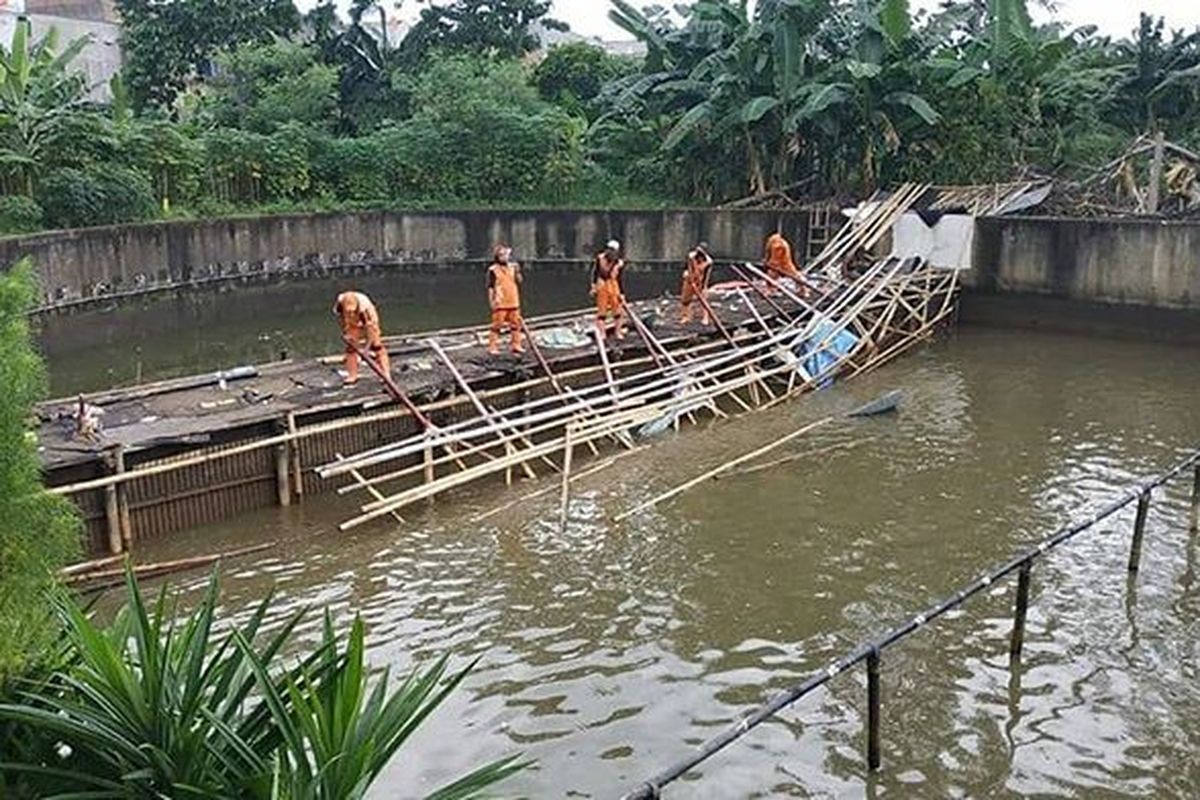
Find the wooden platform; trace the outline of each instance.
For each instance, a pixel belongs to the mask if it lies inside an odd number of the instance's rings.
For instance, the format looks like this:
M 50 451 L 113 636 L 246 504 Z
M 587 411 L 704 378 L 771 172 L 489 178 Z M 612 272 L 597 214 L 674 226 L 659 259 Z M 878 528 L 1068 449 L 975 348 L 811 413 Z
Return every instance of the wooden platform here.
M 214 375 L 204 375 L 86 395 L 85 401 L 102 409 L 102 431 L 95 441 L 80 441 L 74 434 L 78 398 L 62 398 L 39 406 L 39 449 L 46 485 L 77 500 L 87 525 L 89 549 L 98 553 L 127 548 L 140 539 L 225 519 L 253 509 L 336 488 L 316 479 L 307 468 L 412 431 L 412 423 L 365 366 L 357 386 L 342 386 L 342 357 L 334 356 L 258 365 L 253 377 L 228 380 L 222 389 Z M 439 420 L 448 421 L 469 413 L 468 400 L 426 340 L 435 339 L 473 388 L 501 408 L 534 393 L 545 380 L 534 355 L 487 354 L 485 326 L 388 338 L 395 383 Z M 592 372 L 599 366 L 597 350 L 590 337 L 594 313 L 586 308 L 528 321 L 555 373 Z M 719 341 L 717 330 L 697 324 L 680 326 L 676 297 L 631 303 L 640 319 L 670 348 Z M 625 375 L 651 365 L 646 346 L 631 328 L 624 341 L 611 340 L 609 356 L 616 371 Z M 738 298 L 713 298 L 714 310 L 735 330 L 756 325 L 756 313 L 773 319 L 777 312 L 757 297 L 752 311 Z M 288 459 L 286 492 L 278 488 L 280 449 Z M 139 480 L 115 479 L 119 474 L 162 469 Z M 581 346 L 556 346 L 555 339 L 579 339 Z M 571 378 L 581 384 L 596 378 L 586 374 Z M 281 448 L 273 440 L 298 436 Z M 331 324 L 331 344 L 337 340 L 337 329 Z

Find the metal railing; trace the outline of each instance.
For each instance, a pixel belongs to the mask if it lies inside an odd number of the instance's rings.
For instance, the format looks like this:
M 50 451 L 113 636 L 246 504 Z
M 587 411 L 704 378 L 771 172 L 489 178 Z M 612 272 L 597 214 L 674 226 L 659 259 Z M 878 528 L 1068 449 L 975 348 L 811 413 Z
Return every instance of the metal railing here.
M 943 601 L 930 607 L 876 639 L 837 659 L 799 684 L 783 692 L 698 748 L 695 752 L 643 782 L 624 796 L 624 800 L 650 800 L 660 797 L 663 789 L 777 713 L 844 673 L 861 664 L 866 666 L 868 711 L 866 759 L 870 771 L 878 770 L 881 765 L 880 738 L 881 703 L 880 674 L 882 652 L 1014 573 L 1018 573 L 1013 626 L 1009 645 L 1011 664 L 1018 663 L 1022 652 L 1033 565 L 1039 558 L 1136 502 L 1137 508 L 1129 554 L 1128 571 L 1135 575 L 1139 570 L 1146 523 L 1153 491 L 1173 480 L 1190 468 L 1194 470 L 1190 509 L 1190 530 L 1196 532 L 1200 522 L 1200 449 L 1169 471 L 1136 487 L 1086 518 L 1061 529 L 1031 549 L 982 576 Z

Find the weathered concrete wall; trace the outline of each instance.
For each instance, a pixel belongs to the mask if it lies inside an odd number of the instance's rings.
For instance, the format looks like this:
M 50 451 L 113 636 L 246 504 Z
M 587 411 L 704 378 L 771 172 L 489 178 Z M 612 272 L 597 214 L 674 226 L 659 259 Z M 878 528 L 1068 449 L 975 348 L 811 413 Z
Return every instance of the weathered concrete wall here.
M 1200 309 L 1200 223 L 1123 220 L 1087 220 L 1007 217 L 978 219 L 974 247 L 974 269 L 967 276 L 967 287 L 978 292 L 1005 294 L 1019 293 L 1043 295 L 1091 303 L 1139 305 L 1173 309 Z
M 807 229 L 806 212 L 685 210 L 607 212 L 552 210 L 385 213 L 311 214 L 115 226 L 0 239 L 0 269 L 27 255 L 35 260 L 47 309 L 216 282 L 312 275 L 348 267 L 428 267 L 486 260 L 495 242 L 508 242 L 524 264 L 579 262 L 581 270 L 610 237 L 621 240 L 633 268 L 680 265 L 687 250 L 704 240 L 720 258 L 759 259 L 764 238 L 778 228 L 803 252 Z

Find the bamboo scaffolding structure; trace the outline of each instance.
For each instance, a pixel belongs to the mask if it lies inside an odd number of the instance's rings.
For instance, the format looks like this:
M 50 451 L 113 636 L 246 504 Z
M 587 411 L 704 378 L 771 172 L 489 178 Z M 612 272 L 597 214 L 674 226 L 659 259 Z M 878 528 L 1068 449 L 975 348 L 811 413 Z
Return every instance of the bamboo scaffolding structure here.
M 565 438 L 556 438 L 540 443 L 524 452 L 500 458 L 494 462 L 477 465 L 465 471 L 447 476 L 434 483 L 416 487 L 397 494 L 386 501 L 377 501 L 363 506 L 364 514 L 341 525 L 344 531 L 376 518 L 386 511 L 404 506 L 423 498 L 449 490 L 494 473 L 513 463 L 515 459 L 532 457 L 561 450 L 565 445 Z M 667 398 L 654 403 L 640 402 L 628 408 L 615 409 L 598 422 L 579 422 L 580 441 L 592 440 L 606 437 L 613 431 L 637 426 L 661 417 L 671 410 L 675 398 Z M 743 376 L 720 385 L 719 392 L 731 393 L 745 386 L 753 379 Z M 740 370 L 740 365 L 734 363 L 729 369 Z M 789 368 L 784 366 L 775 368 L 781 370 Z
M 450 372 L 455 382 L 468 398 L 486 424 L 490 426 L 499 438 L 503 439 L 503 433 L 495 424 L 495 420 L 507 423 L 507 419 L 502 415 L 484 405 L 474 390 L 466 380 L 440 344 L 436 340 L 431 338 L 426 342 Z M 520 465 L 523 471 L 529 479 L 536 480 L 537 475 L 526 461 Z M 520 439 L 528 444 L 533 444 L 524 436 Z M 556 465 L 546 460 L 552 468 L 557 469 Z
M 771 349 L 793 335 L 794 328 L 800 324 L 800 319 L 788 324 L 774 337 L 751 344 L 752 351 L 724 351 L 691 362 L 674 375 L 659 377 L 625 394 L 627 403 L 644 403 L 650 393 L 674 387 L 681 375 L 700 373 L 707 370 L 712 378 L 731 369 L 744 369 L 747 358 L 754 357 L 761 359 L 770 354 Z M 356 461 L 355 466 L 370 466 L 417 452 L 410 439 L 410 443 L 368 451 Z M 871 279 L 883 273 L 884 267 L 893 262 L 882 262 L 858 280 L 858 285 L 866 287 L 864 299 L 872 297 L 879 292 L 879 286 L 871 286 Z M 491 433 L 487 428 L 472 427 L 474 420 L 455 427 L 454 441 L 462 441 Z M 619 404 L 620 396 L 615 391 L 623 381 L 611 380 L 612 372 L 607 370 L 605 385 L 590 388 L 584 392 L 608 392 L 613 398 L 612 402 Z M 525 422 L 540 421 L 564 416 L 567 412 L 578 411 L 578 407 L 561 407 L 526 417 Z M 831 315 L 858 298 L 856 292 L 847 291 L 825 312 Z M 328 465 L 317 470 L 325 478 L 345 472 L 345 463 Z M 842 328 L 836 325 L 819 347 L 825 347 Z M 906 262 L 896 262 L 887 276 L 893 275 Z M 731 395 L 748 413 L 751 407 L 735 395 Z M 435 435 L 440 437 L 444 431 L 440 430 Z M 426 446 L 422 440 L 418 446 Z M 725 368 L 718 371 L 717 366 Z
M 103 477 L 45 489 L 48 493 L 65 496 L 108 487 L 196 466 L 204 465 L 256 451 L 368 425 L 413 416 L 407 408 L 400 407 L 374 413 L 307 426 L 299 427 L 295 432 L 256 440 L 232 447 L 202 454 L 174 458 L 154 465 Z M 523 382 L 477 393 L 481 398 L 488 399 L 503 397 L 542 386 L 545 379 L 532 379 Z M 466 397 L 455 397 L 422 405 L 418 408 L 426 415 L 461 406 L 467 402 Z M 572 379 L 593 375 L 602 369 L 598 364 L 560 373 L 560 379 Z M 681 351 L 688 354 L 703 353 L 723 346 L 715 342 L 706 342 Z M 622 366 L 641 366 L 653 361 L 648 357 L 624 360 Z M 305 414 L 317 414 L 327 410 L 324 406 L 306 410 Z
M 701 300 L 722 339 L 700 347 L 667 348 L 629 308 L 624 309 L 647 351 L 635 374 L 618 375 L 600 330 L 593 330 L 600 364 L 590 372 L 603 379 L 577 391 L 564 386 L 537 351 L 535 355 L 555 395 L 521 403 L 500 414 L 482 402 L 472 403 L 479 416 L 354 455 L 348 460 L 318 467 L 318 475 L 330 477 L 391 462 L 439 447 L 503 448 L 502 454 L 442 476 L 426 476 L 426 482 L 385 497 L 373 487 L 422 469 L 418 464 L 342 488 L 345 493 L 371 486 L 372 501 L 363 505 L 359 515 L 341 524 L 346 531 L 414 503 L 511 470 L 522 463 L 560 458 L 562 478 L 554 486 L 525 497 L 558 491 L 560 525 L 568 520 L 571 483 L 578 478 L 574 457 L 581 444 L 597 452 L 596 443 L 611 438 L 635 449 L 629 432 L 654 422 L 646 431 L 661 430 L 664 423 L 678 426 L 681 416 L 696 424 L 695 409 L 708 408 L 723 416 L 719 403 L 727 398 L 747 412 L 771 407 L 837 376 L 853 376 L 905 351 L 924 340 L 953 310 L 958 275 L 928 268 L 917 259 L 888 258 L 877 261 L 810 303 L 751 265 L 734 268 L 739 275 L 753 274 L 780 289 L 798 310 L 789 315 L 767 295 L 765 304 L 777 312 L 771 321 L 741 287 L 735 297 L 750 310 L 752 324 L 733 333 L 703 296 Z M 831 257 L 868 247 L 926 192 L 926 187 L 907 185 L 879 205 L 839 241 Z M 803 345 L 804 361 L 822 352 L 832 354 L 818 374 L 799 375 L 797 360 L 779 357 L 779 348 L 796 351 Z M 805 433 L 805 429 L 716 469 L 721 475 Z M 698 484 L 692 482 L 620 516 L 621 520 Z M 833 353 L 830 349 L 844 330 L 853 333 L 855 346 Z M 775 392 L 770 381 L 787 377 L 787 391 Z M 766 295 L 752 279 L 746 281 L 757 294 Z M 483 520 L 514 504 L 478 516 Z
M 368 483 L 363 475 L 358 470 L 351 470 L 349 474 L 360 487 L 363 488 L 377 500 L 381 500 L 385 499 L 384 495 L 376 488 Z M 395 520 L 400 523 L 405 523 L 404 519 L 398 512 L 394 511 L 392 515 Z M 342 460 L 344 458 L 341 453 L 335 453 L 335 458 Z
M 536 490 L 514 500 L 485 512 L 476 515 L 469 520 L 473 523 L 478 523 L 498 515 L 533 500 L 546 496 L 554 492 L 561 492 L 561 486 L 555 485 Z M 595 475 L 613 466 L 623 459 L 643 451 L 646 447 L 640 447 L 635 450 L 621 452 L 603 459 L 600 463 L 596 464 L 581 472 L 572 474 L 569 478 L 569 482 L 573 484 Z

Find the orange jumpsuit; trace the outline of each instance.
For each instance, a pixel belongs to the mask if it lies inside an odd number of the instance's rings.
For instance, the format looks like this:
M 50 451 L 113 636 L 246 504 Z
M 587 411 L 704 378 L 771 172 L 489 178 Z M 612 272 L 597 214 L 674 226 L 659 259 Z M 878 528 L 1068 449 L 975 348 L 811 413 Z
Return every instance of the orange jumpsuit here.
M 713 260 L 708 254 L 701 250 L 695 250 L 688 254 L 688 259 L 683 275 L 681 294 L 681 324 L 689 324 L 692 319 L 693 306 L 703 292 L 707 291 Z M 702 323 L 707 326 L 711 322 L 707 307 L 702 304 Z
M 597 309 L 597 327 L 604 333 L 606 320 L 610 314 L 616 318 L 617 338 L 624 338 L 623 319 L 623 306 L 624 298 L 621 275 L 625 262 L 618 257 L 610 257 L 607 251 L 597 255 L 592 273 L 592 283 Z
M 802 277 L 793 259 L 791 244 L 781 235 L 776 233 L 767 238 L 766 245 L 765 262 L 768 274 L 775 279 L 785 277 L 790 278 L 803 286 Z
M 495 355 L 499 354 L 499 341 L 502 328 L 507 325 L 511 334 L 511 348 L 514 353 L 523 353 L 522 342 L 522 319 L 520 311 L 520 299 L 519 286 L 522 280 L 520 265 L 516 262 L 502 263 L 498 261 L 489 267 L 488 278 L 488 291 L 491 308 L 491 326 L 489 340 L 489 352 Z
M 382 339 L 380 320 L 378 311 L 368 296 L 358 292 L 344 292 L 337 297 L 333 311 L 339 318 L 343 335 L 352 342 L 368 349 L 386 374 L 390 374 L 390 358 Z M 345 362 L 348 384 L 357 383 L 359 372 L 359 357 L 356 349 L 347 342 L 345 352 Z

